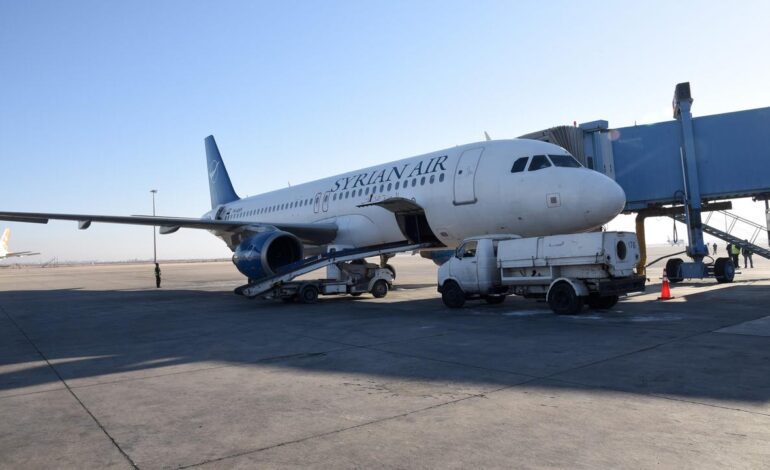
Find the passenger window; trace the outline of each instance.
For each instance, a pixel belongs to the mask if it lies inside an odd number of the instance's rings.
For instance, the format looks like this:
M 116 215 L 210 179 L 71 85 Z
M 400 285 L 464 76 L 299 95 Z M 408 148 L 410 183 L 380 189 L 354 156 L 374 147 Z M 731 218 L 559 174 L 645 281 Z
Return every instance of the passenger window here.
M 552 166 L 545 155 L 537 155 L 533 157 L 528 171 L 535 171 Z
M 579 162 L 575 158 L 570 155 L 549 155 L 550 160 L 552 161 L 553 165 L 557 167 L 561 167 L 580 168 L 581 166 Z
M 439 176 L 439 182 L 443 182 L 445 178 L 444 175 L 444 173 L 441 173 Z
M 521 157 L 515 161 L 511 169 L 511 173 L 515 173 L 524 171 L 525 168 L 529 158 L 527 157 Z

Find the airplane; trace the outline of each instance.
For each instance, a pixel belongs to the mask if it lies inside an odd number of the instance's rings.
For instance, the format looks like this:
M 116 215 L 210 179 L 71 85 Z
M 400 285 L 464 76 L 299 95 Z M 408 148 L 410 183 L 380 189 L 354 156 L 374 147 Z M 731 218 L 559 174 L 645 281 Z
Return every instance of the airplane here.
M 41 253 L 29 252 L 31 251 L 15 252 L 9 252 L 9 245 L 10 235 L 11 233 L 10 228 L 6 228 L 3 233 L 2 237 L 0 240 L 0 259 L 4 259 L 14 257 L 19 257 L 39 255 Z
M 524 237 L 591 231 L 601 226 L 623 211 L 626 201 L 624 191 L 614 180 L 599 172 L 585 168 L 563 148 L 550 143 L 526 139 L 492 140 L 462 145 L 244 198 L 237 196 L 213 136 L 207 136 L 205 142 L 211 209 L 199 218 L 17 212 L 0 212 L 0 220 L 46 224 L 50 220 L 77 220 L 80 229 L 86 229 L 94 222 L 158 226 L 160 234 L 170 234 L 182 228 L 203 229 L 222 239 L 233 252 L 232 260 L 236 268 L 251 281 L 267 277 L 309 256 L 321 254 L 330 249 L 341 250 L 410 242 L 421 244 L 426 255 L 438 263 L 466 237 L 490 234 L 512 234 Z M 388 256 L 380 259 L 384 268 Z

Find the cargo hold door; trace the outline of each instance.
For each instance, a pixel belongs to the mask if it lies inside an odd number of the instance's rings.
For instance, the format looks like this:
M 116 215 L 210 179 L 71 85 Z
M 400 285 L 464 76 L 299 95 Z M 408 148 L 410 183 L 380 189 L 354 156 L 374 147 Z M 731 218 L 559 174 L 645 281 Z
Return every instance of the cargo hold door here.
M 484 149 L 482 146 L 464 151 L 458 161 L 454 176 L 454 205 L 472 204 L 477 202 L 475 191 L 475 181 L 477 168 Z

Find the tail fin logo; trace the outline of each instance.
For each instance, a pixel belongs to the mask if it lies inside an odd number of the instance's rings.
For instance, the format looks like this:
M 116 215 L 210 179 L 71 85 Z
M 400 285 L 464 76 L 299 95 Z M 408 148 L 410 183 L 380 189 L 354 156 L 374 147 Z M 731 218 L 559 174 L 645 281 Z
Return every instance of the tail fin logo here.
M 221 162 L 217 160 L 212 162 L 212 167 L 209 172 L 209 177 L 211 181 L 214 181 L 214 179 L 218 170 L 220 163 Z

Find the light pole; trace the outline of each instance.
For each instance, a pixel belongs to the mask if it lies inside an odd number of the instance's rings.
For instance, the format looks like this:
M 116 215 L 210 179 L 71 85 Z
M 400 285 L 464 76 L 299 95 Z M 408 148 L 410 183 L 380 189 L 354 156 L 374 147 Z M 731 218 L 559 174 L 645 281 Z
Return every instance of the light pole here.
M 157 256 L 156 235 L 156 226 L 153 226 L 153 261 L 157 266 Z M 152 193 L 152 212 L 153 218 L 156 214 L 155 207 L 155 196 L 158 191 L 157 189 L 153 189 L 149 191 Z

